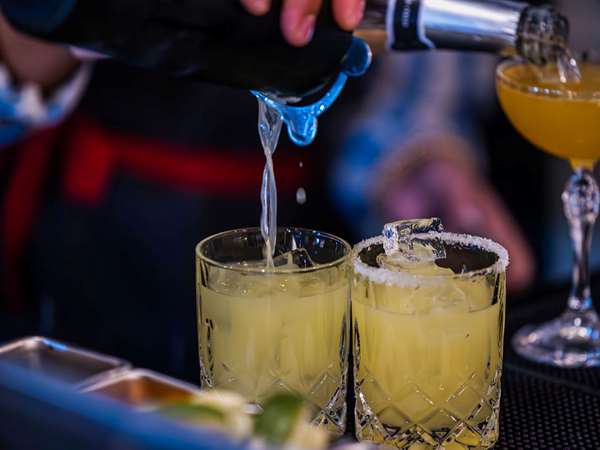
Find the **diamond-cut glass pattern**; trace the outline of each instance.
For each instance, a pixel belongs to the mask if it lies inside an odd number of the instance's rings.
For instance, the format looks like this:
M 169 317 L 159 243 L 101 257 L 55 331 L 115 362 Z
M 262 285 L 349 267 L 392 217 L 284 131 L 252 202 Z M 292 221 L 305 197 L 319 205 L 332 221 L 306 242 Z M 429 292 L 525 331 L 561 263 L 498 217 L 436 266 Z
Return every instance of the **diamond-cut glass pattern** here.
M 314 413 L 314 422 L 339 435 L 345 431 L 347 407 L 346 402 L 349 338 L 349 273 L 347 265 L 297 274 L 249 274 L 233 271 L 217 273 L 212 281 L 210 273 L 203 279 L 199 289 L 199 327 L 201 378 L 203 388 L 227 389 L 239 393 L 257 406 L 274 393 L 284 391 L 297 393 L 306 399 Z
M 364 284 L 374 284 L 357 274 L 353 288 L 352 315 L 356 434 L 358 439 L 406 449 L 475 449 L 491 447 L 498 440 L 502 346 L 504 327 L 504 297 L 494 298 L 495 293 L 505 291 L 492 289 L 499 276 L 504 284 L 504 273 L 473 280 L 459 280 L 452 288 L 435 293 L 430 286 L 420 289 L 378 285 L 365 289 Z M 445 298 L 446 293 L 461 290 L 465 295 Z M 409 308 L 403 302 L 418 306 Z
M 451 448 L 462 449 L 478 448 L 491 446 L 498 438 L 498 425 L 500 384 L 493 385 L 494 395 L 488 399 L 476 394 L 473 388 L 464 386 L 445 402 L 432 404 L 430 413 L 425 417 L 420 413 L 425 410 L 413 409 L 419 419 L 412 420 L 409 413 L 399 409 L 391 403 L 381 405 L 377 410 L 372 410 L 364 393 L 360 388 L 357 392 L 357 400 L 355 414 L 358 439 L 393 445 L 399 448 L 408 448 L 414 444 L 426 445 L 422 448 L 435 448 L 452 444 Z M 410 404 L 424 405 L 428 403 L 423 397 L 416 384 L 413 384 L 415 391 L 406 398 L 411 400 Z

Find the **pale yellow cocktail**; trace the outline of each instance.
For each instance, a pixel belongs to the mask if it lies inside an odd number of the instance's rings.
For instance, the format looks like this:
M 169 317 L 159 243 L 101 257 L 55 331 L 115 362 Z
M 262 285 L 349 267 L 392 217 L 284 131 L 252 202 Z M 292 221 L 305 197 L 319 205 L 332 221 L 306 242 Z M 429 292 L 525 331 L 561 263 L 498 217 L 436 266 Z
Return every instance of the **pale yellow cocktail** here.
M 359 439 L 381 442 L 401 448 L 455 448 L 488 447 L 497 441 L 505 293 L 505 253 L 501 246 L 482 240 L 488 250 L 478 250 L 461 244 L 461 238 L 443 233 L 449 245 L 460 250 L 453 253 L 454 265 L 470 252 L 482 252 L 478 266 L 459 275 L 432 262 L 395 269 L 375 267 L 359 259 L 371 252 L 382 251 L 379 238 L 360 244 L 355 252 L 355 278 L 352 291 L 352 317 L 353 321 L 357 434 Z M 497 258 L 495 252 L 503 254 Z
M 297 267 L 293 262 L 269 269 L 257 261 L 227 265 L 213 264 L 199 258 L 198 271 L 198 325 L 203 387 L 234 390 L 258 406 L 268 397 L 278 391 L 292 391 L 303 395 L 315 410 L 315 422 L 323 424 L 333 432 L 342 433 L 345 426 L 345 401 L 347 368 L 349 292 L 350 286 L 349 247 L 344 247 L 339 240 L 339 244 L 331 253 L 332 262 L 304 268 Z M 335 239 L 322 233 L 315 240 Z

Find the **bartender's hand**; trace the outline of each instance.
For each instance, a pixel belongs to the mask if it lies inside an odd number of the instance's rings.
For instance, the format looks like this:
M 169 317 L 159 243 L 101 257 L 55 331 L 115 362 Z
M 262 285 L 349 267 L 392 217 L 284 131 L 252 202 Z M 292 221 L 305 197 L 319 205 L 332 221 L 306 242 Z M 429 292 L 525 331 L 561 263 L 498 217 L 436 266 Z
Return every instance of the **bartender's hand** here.
M 302 46 L 307 44 L 311 40 L 315 27 L 316 17 L 321 7 L 322 0 L 284 0 L 281 18 L 281 27 L 283 35 L 289 43 L 295 46 Z M 345 30 L 350 31 L 357 27 L 363 16 L 365 5 L 365 0 L 332 0 L 333 14 L 339 26 Z M 250 13 L 257 15 L 261 15 L 265 14 L 270 10 L 271 0 L 239 0 Z
M 50 44 L 25 35 L 17 31 L 6 21 L 0 13 L 0 60 L 9 68 L 12 78 L 19 82 L 25 83 L 29 82 L 37 84 L 45 88 L 50 88 L 59 83 L 77 69 L 79 63 L 64 46 Z
M 526 239 L 503 202 L 490 184 L 471 166 L 449 159 L 432 159 L 413 169 L 393 186 L 389 186 L 381 203 L 384 213 L 389 220 L 420 217 L 440 217 L 448 231 L 472 234 L 488 237 L 502 244 L 509 251 L 510 261 L 507 281 L 508 289 L 514 292 L 526 288 L 534 279 L 535 265 L 531 250 Z

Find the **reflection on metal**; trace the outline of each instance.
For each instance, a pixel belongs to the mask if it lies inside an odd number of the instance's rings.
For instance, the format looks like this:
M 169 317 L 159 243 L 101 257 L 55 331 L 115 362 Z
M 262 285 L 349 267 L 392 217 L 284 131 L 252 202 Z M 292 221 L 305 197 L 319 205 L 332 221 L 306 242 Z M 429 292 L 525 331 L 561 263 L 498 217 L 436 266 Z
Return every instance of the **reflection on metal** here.
M 500 0 L 483 1 L 479 0 L 368 0 L 364 17 L 356 33 L 377 50 L 382 42 L 387 42 L 387 47 L 396 50 L 412 50 L 420 48 L 433 48 L 483 51 L 501 53 L 518 53 L 536 63 L 544 63 L 555 51 L 557 45 L 566 43 L 568 32 L 568 20 L 548 6 L 532 7 L 523 2 Z
M 199 388 L 195 386 L 149 370 L 135 369 L 122 372 L 116 375 L 108 376 L 94 384 L 85 388 L 84 392 L 92 393 L 115 400 L 136 408 L 137 410 L 150 411 L 163 404 L 189 401 L 198 392 Z
M 36 336 L 16 340 L 0 347 L 0 361 L 10 363 L 15 365 L 81 388 L 95 382 L 102 377 L 118 373 L 130 367 L 129 363 L 123 360 L 76 347 L 51 339 Z

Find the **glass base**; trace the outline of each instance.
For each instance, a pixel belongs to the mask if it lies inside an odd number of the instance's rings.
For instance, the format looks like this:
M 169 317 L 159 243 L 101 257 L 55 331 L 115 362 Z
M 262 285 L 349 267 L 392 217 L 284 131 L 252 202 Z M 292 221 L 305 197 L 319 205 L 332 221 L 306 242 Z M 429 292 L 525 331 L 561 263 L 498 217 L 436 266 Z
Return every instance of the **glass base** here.
M 600 366 L 600 321 L 595 311 L 591 310 L 583 314 L 578 314 L 568 311 L 556 319 L 538 326 L 530 325 L 523 327 L 514 335 L 512 340 L 513 346 L 517 353 L 523 357 L 537 362 L 549 364 L 554 366 L 571 368 Z

